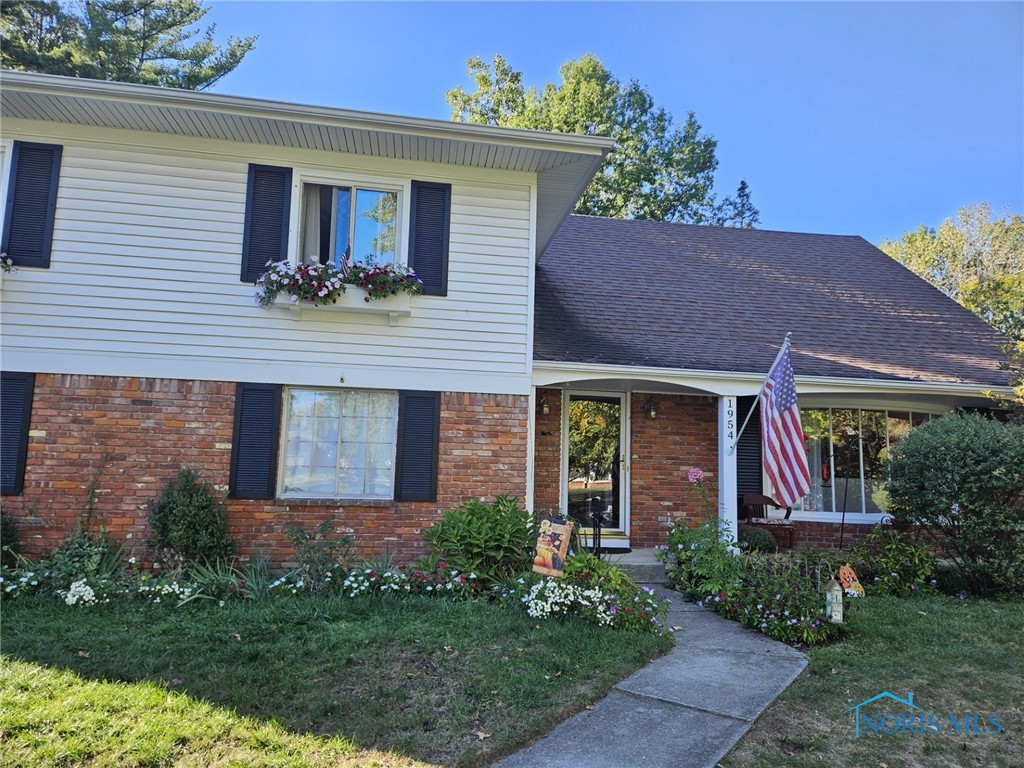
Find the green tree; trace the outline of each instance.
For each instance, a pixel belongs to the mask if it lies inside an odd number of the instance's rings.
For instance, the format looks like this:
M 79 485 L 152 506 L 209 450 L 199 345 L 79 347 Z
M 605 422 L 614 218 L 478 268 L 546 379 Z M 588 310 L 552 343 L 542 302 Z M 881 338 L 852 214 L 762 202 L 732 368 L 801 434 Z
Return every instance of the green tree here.
M 210 10 L 197 0 L 90 0 L 84 3 L 1 0 L 3 44 L 0 54 L 0 66 L 11 69 L 196 90 L 206 89 L 235 69 L 254 46 L 257 37 L 229 38 L 223 48 L 214 43 L 215 24 L 202 29 L 197 26 Z
M 620 406 L 614 403 L 586 400 L 576 400 L 569 404 L 569 467 L 570 479 L 601 480 L 609 476 L 619 443 L 620 419 Z
M 717 141 L 704 133 L 692 111 L 680 127 L 666 110 L 658 106 L 637 80 L 619 81 L 591 53 L 578 60 L 570 60 L 561 67 L 561 83 L 547 83 L 541 88 L 524 88 L 522 73 L 514 69 L 498 54 L 490 65 L 478 57 L 467 60 L 468 73 L 476 88 L 471 93 L 458 86 L 445 94 L 454 120 L 481 124 L 613 137 L 617 143 L 575 207 L 577 213 L 609 217 L 752 226 L 759 221 L 747 184 L 743 181 L 735 199 L 717 200 L 713 189 Z
M 1024 340 L 1024 217 L 1007 213 L 998 218 L 994 218 L 988 202 L 960 208 L 955 218 L 944 220 L 937 229 L 920 226 L 917 230 L 904 233 L 899 240 L 885 240 L 879 247 L 890 256 L 919 275 L 1002 332 L 1015 339 Z

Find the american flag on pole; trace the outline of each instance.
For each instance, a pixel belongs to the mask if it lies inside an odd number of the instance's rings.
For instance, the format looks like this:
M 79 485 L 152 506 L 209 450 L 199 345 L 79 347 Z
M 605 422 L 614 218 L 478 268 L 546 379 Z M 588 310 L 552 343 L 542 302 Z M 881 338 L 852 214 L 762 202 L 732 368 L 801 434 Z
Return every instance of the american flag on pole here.
M 763 455 L 763 464 L 775 493 L 774 498 L 783 506 L 790 507 L 799 499 L 810 492 L 810 477 L 788 343 L 787 342 L 770 371 L 760 396 Z

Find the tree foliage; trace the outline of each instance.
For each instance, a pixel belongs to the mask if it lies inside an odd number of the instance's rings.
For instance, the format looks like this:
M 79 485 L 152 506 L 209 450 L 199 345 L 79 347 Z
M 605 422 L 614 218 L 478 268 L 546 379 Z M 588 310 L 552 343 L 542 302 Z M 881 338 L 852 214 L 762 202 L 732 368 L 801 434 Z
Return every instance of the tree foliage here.
M 1006 212 L 999 218 L 993 217 L 989 204 L 983 202 L 960 209 L 955 218 L 944 220 L 937 229 L 920 226 L 917 230 L 904 233 L 899 240 L 885 241 L 879 246 L 883 251 L 928 281 L 993 326 L 1014 339 L 1024 340 L 1024 217 Z
M 616 452 L 619 446 L 620 420 L 620 406 L 615 403 L 577 399 L 569 404 L 569 470 L 571 479 L 602 480 L 610 475 Z
M 591 53 L 561 66 L 561 83 L 547 83 L 541 88 L 524 86 L 522 73 L 514 69 L 498 54 L 490 65 L 478 57 L 467 60 L 468 73 L 476 88 L 471 93 L 458 86 L 445 94 L 455 121 L 567 133 L 614 137 L 616 145 L 575 207 L 577 213 L 610 217 L 718 224 L 753 227 L 760 219 L 745 181 L 741 183 L 735 198 L 717 199 L 713 189 L 717 141 L 704 133 L 692 111 L 682 126 L 676 125 L 670 113 L 658 106 L 637 80 L 619 81 Z
M 215 24 L 200 30 L 197 26 L 209 11 L 199 0 L 90 0 L 80 3 L 27 0 L 1 0 L 3 44 L 0 54 L 0 66 L 16 70 L 198 90 L 207 88 L 235 69 L 253 48 L 256 37 L 229 38 L 223 48 L 214 43 Z

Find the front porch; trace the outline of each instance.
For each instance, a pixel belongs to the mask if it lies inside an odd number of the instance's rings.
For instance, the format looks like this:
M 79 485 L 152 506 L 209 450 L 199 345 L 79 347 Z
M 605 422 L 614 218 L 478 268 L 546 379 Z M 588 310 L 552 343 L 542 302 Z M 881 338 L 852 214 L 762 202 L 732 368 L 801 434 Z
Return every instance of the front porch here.
M 532 508 L 539 513 L 565 513 L 577 521 L 587 543 L 592 544 L 593 511 L 604 513 L 601 547 L 611 551 L 650 550 L 663 543 L 670 527 L 679 520 L 694 526 L 706 515 L 704 504 L 687 477 L 691 469 L 698 468 L 703 472 L 703 484 L 719 515 L 736 535 L 746 520 L 741 506 L 744 494 L 771 493 L 761 468 L 760 424 L 756 408 L 734 451 L 729 451 L 754 400 L 754 395 L 722 395 L 666 381 L 611 379 L 575 380 L 536 388 L 533 399 Z M 836 506 L 813 509 L 795 508 L 785 526 L 765 526 L 783 547 L 846 547 L 865 536 L 883 516 L 864 507 L 853 510 L 850 504 L 844 521 Z M 862 474 L 872 466 L 862 458 L 859 477 L 841 477 L 831 483 L 849 489 L 863 488 L 868 503 L 876 482 Z M 841 454 L 825 461 L 836 474 L 853 472 L 843 469 Z M 782 524 L 784 512 L 771 510 L 768 518 Z M 819 456 L 829 451 L 816 442 L 809 450 Z M 823 481 L 817 477 L 814 498 L 820 497 Z M 816 406 L 822 400 L 808 395 L 807 400 Z M 602 422 L 599 429 L 588 421 Z

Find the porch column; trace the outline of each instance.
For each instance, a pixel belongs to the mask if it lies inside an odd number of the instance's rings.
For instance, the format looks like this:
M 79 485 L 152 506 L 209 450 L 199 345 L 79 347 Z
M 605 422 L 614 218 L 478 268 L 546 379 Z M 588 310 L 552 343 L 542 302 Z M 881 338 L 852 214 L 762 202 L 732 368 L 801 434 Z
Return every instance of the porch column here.
M 737 410 L 737 398 L 733 396 L 721 396 L 718 405 L 718 445 L 719 449 L 718 476 L 719 498 L 718 507 L 719 519 L 727 524 L 730 537 L 734 539 L 738 533 L 737 486 L 737 457 L 735 451 L 729 451 L 735 441 L 739 426 Z

